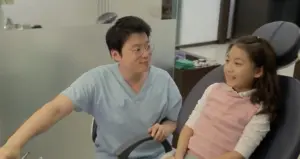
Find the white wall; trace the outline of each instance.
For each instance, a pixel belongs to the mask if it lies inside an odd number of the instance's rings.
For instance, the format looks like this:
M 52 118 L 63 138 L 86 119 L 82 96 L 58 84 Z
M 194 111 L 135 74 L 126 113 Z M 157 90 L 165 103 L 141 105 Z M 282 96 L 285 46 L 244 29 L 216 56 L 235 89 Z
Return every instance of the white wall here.
M 9 136 L 37 109 L 65 88 L 84 72 L 91 68 L 113 62 L 110 57 L 104 39 L 108 25 L 90 25 L 92 26 L 71 27 L 63 28 L 16 31 L 0 31 L 0 77 L 1 81 L 0 86 L 0 146 L 4 143 Z M 24 151 L 30 151 L 31 155 L 27 158 L 37 159 L 40 155 L 47 159 L 92 159 L 95 153 L 90 134 L 91 117 L 83 113 L 75 113 L 60 122 L 46 133 L 37 137 L 25 146 Z M 153 64 L 166 70 L 171 71 L 174 66 L 176 20 L 164 20 L 148 21 L 153 27 L 152 43 L 155 47 L 153 55 Z M 165 33 L 170 36 L 160 36 Z
M 180 15 L 181 19 L 179 21 L 179 30 L 178 45 L 183 45 L 199 43 L 208 42 L 217 40 L 217 35 L 219 19 L 220 5 L 221 0 L 183 0 L 180 10 Z
M 111 2 L 111 11 L 115 12 L 120 15 L 122 16 L 131 15 L 136 15 L 142 17 L 146 19 L 161 19 L 161 14 L 162 0 L 110 0 Z
M 154 18 L 159 19 L 161 18 L 161 0 L 96 0 L 15 0 L 15 4 L 11 5 L 6 5 L 2 6 L 4 13 L 5 17 L 11 17 L 15 23 L 28 24 L 41 24 L 44 28 L 55 27 L 78 26 L 95 24 L 98 16 L 105 12 L 112 11 L 117 13 L 121 17 L 127 15 L 136 15 L 142 17 L 146 19 Z

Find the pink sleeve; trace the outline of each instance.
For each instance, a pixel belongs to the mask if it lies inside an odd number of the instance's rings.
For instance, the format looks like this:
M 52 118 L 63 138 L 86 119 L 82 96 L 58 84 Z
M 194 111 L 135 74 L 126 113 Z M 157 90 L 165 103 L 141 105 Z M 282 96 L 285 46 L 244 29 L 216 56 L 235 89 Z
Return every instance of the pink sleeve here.
M 185 124 L 187 126 L 193 129 L 194 126 L 199 117 L 204 106 L 206 102 L 208 94 L 209 94 L 214 86 L 218 84 L 216 83 L 211 85 L 205 90 L 205 91 L 201 98 L 198 100 L 197 104 L 189 117 L 189 118 Z

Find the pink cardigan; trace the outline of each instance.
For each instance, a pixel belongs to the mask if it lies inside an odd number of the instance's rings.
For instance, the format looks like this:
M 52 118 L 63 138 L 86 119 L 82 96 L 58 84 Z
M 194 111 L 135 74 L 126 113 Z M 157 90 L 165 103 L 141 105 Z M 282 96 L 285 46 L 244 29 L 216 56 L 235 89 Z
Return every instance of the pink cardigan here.
M 238 93 L 234 91 L 229 90 L 233 90 L 224 83 L 219 83 L 213 85 L 210 92 L 207 96 L 205 104 L 198 118 L 192 127 L 194 131 L 194 135 L 190 139 L 188 147 L 191 152 L 196 155 L 200 159 L 211 159 L 219 156 L 227 152 L 233 151 L 238 142 L 241 137 L 246 126 L 254 115 L 259 111 L 260 105 L 255 105 L 250 102 L 250 96 L 241 97 Z

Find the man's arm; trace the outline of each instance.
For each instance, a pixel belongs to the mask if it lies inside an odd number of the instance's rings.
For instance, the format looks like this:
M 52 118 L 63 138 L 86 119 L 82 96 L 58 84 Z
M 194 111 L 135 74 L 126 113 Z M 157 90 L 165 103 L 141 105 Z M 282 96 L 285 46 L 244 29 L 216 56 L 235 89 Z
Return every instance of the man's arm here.
M 88 72 L 81 76 L 59 95 L 51 101 L 46 104 L 32 115 L 8 140 L 5 146 L 14 149 L 21 149 L 31 138 L 40 134 L 47 130 L 57 122 L 63 118 L 71 113 L 73 109 L 80 111 L 85 111 L 89 113 L 93 112 L 93 107 L 94 85 L 95 85 L 93 75 Z
M 50 102 L 46 104 L 40 109 L 33 114 L 14 134 L 10 137 L 5 145 L 5 147 L 9 147 L 15 149 L 21 149 L 31 138 L 40 134 L 46 131 L 58 121 L 71 113 L 73 109 L 73 105 L 70 99 L 67 97 L 63 95 L 58 95 L 55 99 Z
M 166 72 L 166 75 L 168 79 L 168 90 L 166 91 L 168 99 L 167 98 L 167 103 L 166 116 L 163 122 L 161 123 L 157 123 L 150 128 L 149 129 L 148 131 L 152 137 L 156 140 L 160 142 L 164 140 L 174 132 L 176 128 L 176 123 L 178 116 L 180 110 L 182 106 L 182 98 L 178 89 L 178 88 L 173 80 L 170 75 Z
M 176 123 L 180 110 L 182 106 L 182 97 L 178 88 L 173 79 L 169 76 L 168 93 L 168 104 L 166 117 L 166 121 L 165 121 L 161 124 L 164 125 L 170 134 L 171 134 L 175 131 L 177 123 Z

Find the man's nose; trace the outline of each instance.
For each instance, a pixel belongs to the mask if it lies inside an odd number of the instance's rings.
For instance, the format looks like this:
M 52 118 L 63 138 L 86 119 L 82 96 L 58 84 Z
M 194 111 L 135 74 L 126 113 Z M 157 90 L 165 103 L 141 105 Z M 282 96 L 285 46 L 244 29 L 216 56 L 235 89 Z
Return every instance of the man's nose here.
M 148 50 L 144 50 L 142 54 L 143 59 L 144 58 L 148 58 L 152 55 L 152 51 Z

